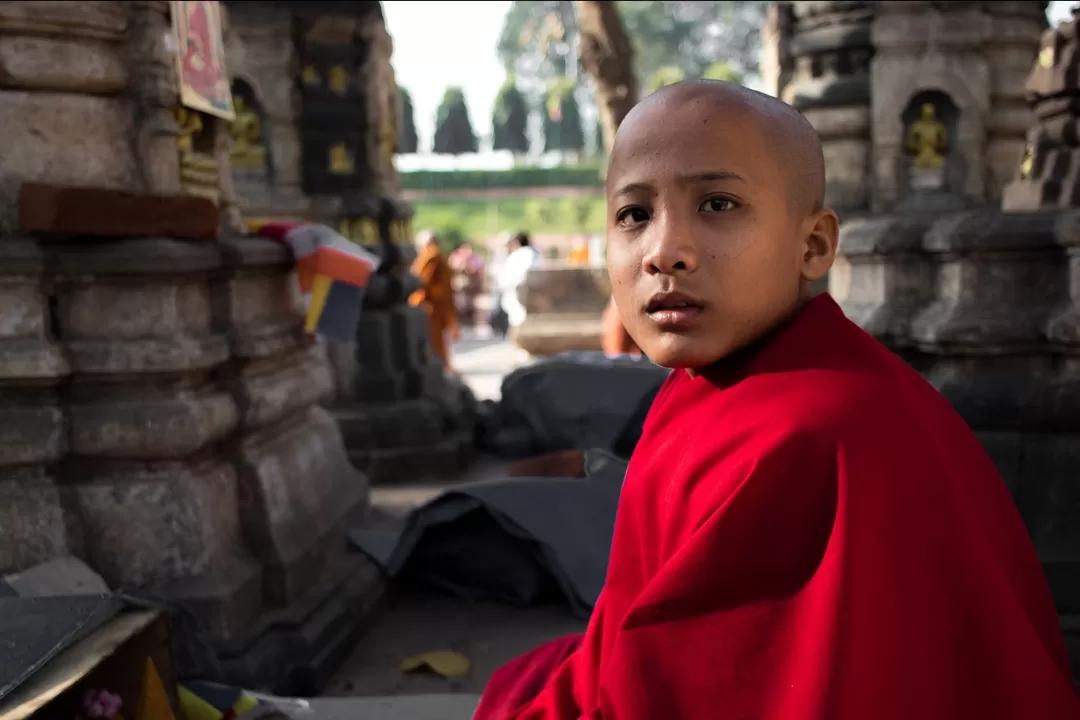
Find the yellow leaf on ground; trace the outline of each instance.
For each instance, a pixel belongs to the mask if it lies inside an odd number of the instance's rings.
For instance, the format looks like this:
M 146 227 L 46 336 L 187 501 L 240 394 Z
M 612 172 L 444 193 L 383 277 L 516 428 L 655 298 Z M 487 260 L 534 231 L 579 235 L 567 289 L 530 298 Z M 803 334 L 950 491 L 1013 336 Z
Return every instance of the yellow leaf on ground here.
M 449 651 L 431 651 L 406 658 L 400 665 L 400 669 L 404 672 L 409 672 L 421 670 L 429 670 L 443 677 L 449 678 L 460 677 L 468 673 L 471 665 L 470 660 L 460 653 Z

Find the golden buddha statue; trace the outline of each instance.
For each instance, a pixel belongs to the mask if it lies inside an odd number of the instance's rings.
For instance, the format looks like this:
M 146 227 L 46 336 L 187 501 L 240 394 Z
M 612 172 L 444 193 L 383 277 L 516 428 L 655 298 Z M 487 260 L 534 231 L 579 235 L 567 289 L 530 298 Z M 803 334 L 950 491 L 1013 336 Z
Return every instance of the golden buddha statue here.
M 908 151 L 914 155 L 913 166 L 920 170 L 941 170 L 945 164 L 945 153 L 948 141 L 946 128 L 936 117 L 936 111 L 934 105 L 930 103 L 925 103 L 921 106 L 919 118 L 910 125 L 907 132 L 906 143 Z
M 330 147 L 329 154 L 329 169 L 332 174 L 337 175 L 352 175 L 355 171 L 355 162 L 353 156 L 344 144 L 339 142 Z
M 1020 178 L 1025 180 L 1031 178 L 1034 164 L 1034 149 L 1031 143 L 1027 143 L 1025 147 L 1020 167 Z
M 303 68 L 301 75 L 303 85 L 310 87 L 317 87 L 321 85 L 321 78 L 316 68 L 312 65 L 308 65 Z
M 328 86 L 331 91 L 340 96 L 345 96 L 348 92 L 350 81 L 349 75 L 341 65 L 335 65 L 330 70 L 328 74 Z
M 265 171 L 267 166 L 266 159 L 266 149 L 263 143 L 263 137 L 260 118 L 253 108 L 248 107 L 244 98 L 237 95 L 234 99 L 234 109 L 235 117 L 230 129 L 233 142 L 230 158 L 232 165 L 237 168 Z
M 177 123 L 179 131 L 177 142 L 178 149 L 182 154 L 191 153 L 194 149 L 194 137 L 204 129 L 199 113 L 182 106 L 177 106 L 174 110 L 174 118 Z

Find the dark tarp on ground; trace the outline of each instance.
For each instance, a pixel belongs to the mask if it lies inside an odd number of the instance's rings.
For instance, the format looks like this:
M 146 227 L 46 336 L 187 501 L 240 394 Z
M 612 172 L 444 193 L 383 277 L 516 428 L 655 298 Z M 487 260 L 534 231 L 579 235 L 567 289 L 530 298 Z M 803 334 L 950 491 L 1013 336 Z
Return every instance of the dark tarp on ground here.
M 0 597 L 0 700 L 4 699 L 61 652 L 103 626 L 124 609 L 125 603 L 109 595 L 86 595 L 80 596 L 45 597 L 26 598 L 20 597 Z
M 400 529 L 357 529 L 350 533 L 350 541 L 384 568 L 390 576 L 434 586 L 466 599 L 495 601 L 527 606 L 562 594 L 576 615 L 587 616 L 596 602 L 604 582 L 619 495 L 627 464 L 623 459 L 600 449 L 586 451 L 585 478 L 515 478 L 466 484 L 448 491 L 413 511 Z
M 640 429 L 652 401 L 669 372 L 644 358 L 629 356 L 608 356 L 599 352 L 571 352 L 533 362 L 510 373 L 502 383 L 501 398 L 484 424 L 484 444 L 501 455 L 521 458 L 569 449 L 603 449 L 628 458 L 640 434 Z

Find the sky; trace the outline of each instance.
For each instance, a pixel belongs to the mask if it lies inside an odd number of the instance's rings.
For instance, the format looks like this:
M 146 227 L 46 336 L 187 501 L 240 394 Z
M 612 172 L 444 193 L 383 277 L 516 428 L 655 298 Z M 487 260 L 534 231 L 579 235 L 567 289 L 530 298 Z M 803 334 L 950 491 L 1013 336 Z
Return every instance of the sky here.
M 497 44 L 503 21 L 511 3 L 507 1 L 474 1 L 438 2 L 399 0 L 384 0 L 382 4 L 387 27 L 394 40 L 393 64 L 398 84 L 409 91 L 413 101 L 415 119 L 421 150 L 430 149 L 437 108 L 447 87 L 456 85 L 463 89 L 473 126 L 478 135 L 489 135 L 495 96 L 505 79 L 505 72 L 497 55 Z
M 505 79 L 505 72 L 498 58 L 496 49 L 504 17 L 511 3 L 502 0 L 442 2 L 399 0 L 384 0 L 382 6 L 388 29 L 394 40 L 393 62 L 398 83 L 411 93 L 421 152 L 430 150 L 437 107 L 446 88 L 455 84 L 463 89 L 473 126 L 478 135 L 489 135 L 495 95 Z M 398 163 L 404 171 L 415 161 L 421 161 L 425 167 L 447 163 L 449 167 L 464 167 L 478 161 L 490 164 L 475 156 L 456 158 L 429 157 L 424 159 L 402 157 Z M 1050 2 L 1048 14 L 1053 23 L 1067 19 L 1073 1 Z

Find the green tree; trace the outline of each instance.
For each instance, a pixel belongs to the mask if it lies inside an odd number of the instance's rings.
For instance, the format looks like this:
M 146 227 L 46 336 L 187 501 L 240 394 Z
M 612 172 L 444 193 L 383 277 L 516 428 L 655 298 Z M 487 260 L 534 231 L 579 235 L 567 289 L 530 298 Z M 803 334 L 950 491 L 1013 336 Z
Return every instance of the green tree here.
M 651 74 L 646 83 L 646 93 L 651 93 L 665 86 L 680 82 L 686 79 L 686 75 L 682 68 L 675 66 L 669 66 L 660 68 Z
M 546 96 L 543 121 L 545 152 L 554 151 L 580 153 L 584 148 L 584 134 L 579 106 L 574 94 L 575 86 L 572 80 L 566 78 L 554 81 Z
M 496 98 L 493 120 L 493 150 L 508 150 L 517 155 L 527 153 L 530 145 L 527 132 L 529 112 L 525 98 L 517 87 L 513 75 L 510 75 L 500 90 Z
M 436 125 L 433 147 L 433 153 L 440 154 L 458 155 L 478 152 L 478 141 L 471 124 L 464 95 L 459 87 L 450 87 L 445 92 L 437 112 Z
M 573 75 L 577 62 L 576 57 L 578 38 L 577 17 L 571 0 L 516 0 L 511 3 L 504 21 L 497 48 L 499 56 L 507 70 L 515 75 L 519 86 L 527 96 L 537 101 L 542 97 L 549 83 L 554 79 Z
M 711 64 L 704 70 L 701 77 L 705 79 L 718 80 L 737 83 L 743 83 L 743 76 L 729 61 L 719 61 Z
M 769 3 L 756 0 L 737 1 L 657 0 L 625 0 L 619 3 L 624 24 L 634 44 L 636 69 L 640 78 L 647 79 L 663 67 L 680 67 L 687 77 L 702 77 L 706 68 L 717 61 L 725 61 L 743 76 L 757 73 L 760 51 L 760 33 Z
M 400 116 L 396 152 L 400 154 L 416 153 L 418 149 L 418 136 L 415 124 L 414 110 L 410 94 L 403 88 L 399 88 Z
M 702 77 L 706 68 L 718 61 L 728 62 L 741 78 L 757 73 L 760 53 L 760 32 L 768 5 L 765 0 L 621 0 L 618 4 L 624 25 L 634 44 L 636 73 L 644 88 L 649 86 L 647 80 L 662 68 L 681 67 L 685 77 Z M 533 2 L 517 1 L 512 3 L 505 19 L 498 47 L 499 54 L 505 65 L 516 72 L 520 86 L 531 96 L 538 96 L 553 78 L 573 75 L 580 28 L 572 3 L 562 0 L 545 0 Z M 584 73 L 575 78 L 579 86 L 586 86 Z

